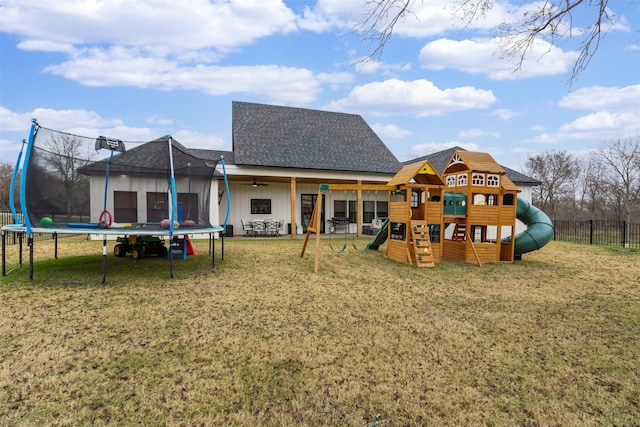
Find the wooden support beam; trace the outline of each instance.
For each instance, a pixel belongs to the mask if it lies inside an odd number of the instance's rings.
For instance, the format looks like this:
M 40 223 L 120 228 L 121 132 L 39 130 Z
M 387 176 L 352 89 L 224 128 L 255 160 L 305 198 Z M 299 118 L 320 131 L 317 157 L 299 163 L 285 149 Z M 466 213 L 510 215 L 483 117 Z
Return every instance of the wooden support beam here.
M 296 177 L 290 177 L 290 199 L 291 221 L 291 238 L 295 237 L 297 232 L 296 215 L 296 192 L 297 194 L 296 185 Z
M 374 184 L 321 184 L 322 186 L 326 186 L 326 190 L 351 190 L 388 191 L 393 191 L 397 188 L 394 186 L 389 186 L 385 184 L 378 185 Z

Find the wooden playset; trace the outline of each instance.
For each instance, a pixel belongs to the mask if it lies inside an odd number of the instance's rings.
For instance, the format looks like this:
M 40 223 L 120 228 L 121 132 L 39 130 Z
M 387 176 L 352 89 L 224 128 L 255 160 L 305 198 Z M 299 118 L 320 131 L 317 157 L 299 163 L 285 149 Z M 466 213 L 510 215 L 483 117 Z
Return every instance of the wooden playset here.
M 405 165 L 386 185 L 340 184 L 322 184 L 300 255 L 304 256 L 311 232 L 316 234 L 314 270 L 318 270 L 321 217 L 318 206 L 322 205 L 323 193 L 328 190 L 385 191 L 389 192 L 389 211 L 388 226 L 381 232 L 386 233 L 387 244 L 384 257 L 421 267 L 433 267 L 444 258 L 478 264 L 514 260 L 514 236 L 516 220 L 516 206 L 519 189 L 507 176 L 503 168 L 489 154 L 457 150 L 449 161 L 441 177 L 428 160 Z

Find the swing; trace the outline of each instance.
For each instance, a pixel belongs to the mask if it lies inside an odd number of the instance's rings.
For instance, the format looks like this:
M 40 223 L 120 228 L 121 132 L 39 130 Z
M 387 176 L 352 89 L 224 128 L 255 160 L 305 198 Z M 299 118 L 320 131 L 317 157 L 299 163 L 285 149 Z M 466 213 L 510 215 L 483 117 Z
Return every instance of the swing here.
M 336 224 L 340 224 L 343 219 L 338 219 L 334 217 L 330 220 L 331 222 L 329 233 L 329 245 L 331 250 L 336 253 L 340 254 L 344 252 L 347 248 L 347 244 L 346 239 L 344 245 L 339 249 L 334 248 L 333 243 L 332 235 L 336 233 Z M 332 206 L 332 193 L 329 189 L 329 205 Z M 345 234 L 345 236 L 348 231 L 349 222 L 347 217 L 346 222 L 347 228 Z M 346 190 L 345 193 L 345 203 L 347 203 L 346 200 Z
M 377 237 L 377 233 L 374 233 L 372 228 L 372 235 L 371 239 L 367 242 L 363 249 L 359 249 L 353 242 L 353 245 L 354 249 L 358 250 L 361 252 L 366 252 L 369 248 L 371 244 L 375 241 Z M 370 190 L 367 190 L 367 193 L 366 200 L 363 200 L 363 215 L 364 213 L 364 202 L 369 201 L 370 201 Z M 375 190 L 375 197 L 373 202 L 375 206 L 378 199 L 378 190 Z M 376 213 L 376 211 L 374 207 L 374 216 Z M 354 237 L 354 243 L 355 241 L 355 235 Z M 357 232 L 356 235 L 357 237 Z

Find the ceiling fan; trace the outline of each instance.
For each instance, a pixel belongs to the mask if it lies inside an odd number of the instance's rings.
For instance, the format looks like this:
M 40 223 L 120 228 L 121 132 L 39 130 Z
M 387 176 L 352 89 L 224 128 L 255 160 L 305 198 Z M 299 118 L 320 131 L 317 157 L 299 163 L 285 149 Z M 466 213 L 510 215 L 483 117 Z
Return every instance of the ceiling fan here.
M 268 186 L 270 184 L 262 183 L 258 183 L 256 179 L 257 178 L 254 178 L 252 183 L 242 184 L 245 185 L 250 185 L 254 187 L 264 186 Z

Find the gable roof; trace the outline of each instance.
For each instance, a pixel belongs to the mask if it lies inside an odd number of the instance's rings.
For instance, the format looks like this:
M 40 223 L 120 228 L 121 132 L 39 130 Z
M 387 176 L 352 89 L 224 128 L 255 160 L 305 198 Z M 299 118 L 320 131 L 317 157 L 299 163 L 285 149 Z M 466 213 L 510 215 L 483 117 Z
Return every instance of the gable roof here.
M 502 167 L 494 160 L 490 154 L 482 152 L 474 152 L 463 150 L 456 150 L 443 173 L 457 172 L 463 170 L 469 170 L 503 174 L 506 173 Z
M 428 160 L 425 160 L 407 164 L 386 184 L 394 186 L 397 185 L 407 184 L 412 180 L 420 184 L 444 185 L 442 178 Z
M 233 150 L 235 165 L 310 169 L 389 174 L 395 174 L 402 165 L 364 120 L 358 115 L 234 101 L 232 105 Z
M 442 175 L 447 166 L 450 159 L 456 151 L 468 151 L 463 148 L 457 146 L 415 159 L 409 160 L 403 164 L 407 164 L 423 160 L 429 160 L 435 169 Z M 541 182 L 535 179 L 507 167 L 500 165 L 504 170 L 513 183 L 518 184 L 535 186 L 541 184 Z

